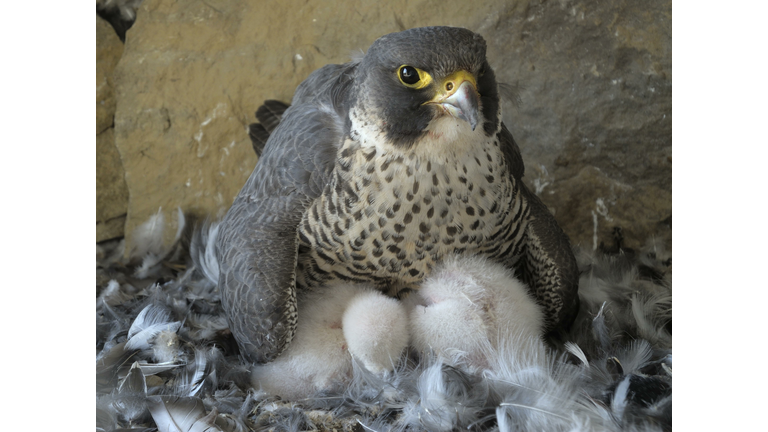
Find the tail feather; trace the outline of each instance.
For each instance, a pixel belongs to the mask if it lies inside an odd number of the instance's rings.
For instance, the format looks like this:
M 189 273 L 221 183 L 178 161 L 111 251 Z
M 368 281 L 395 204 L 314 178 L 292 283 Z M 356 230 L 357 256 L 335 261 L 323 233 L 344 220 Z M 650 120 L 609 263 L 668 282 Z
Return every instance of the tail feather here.
M 280 122 L 285 111 L 288 109 L 289 105 L 277 100 L 267 100 L 256 112 L 256 116 L 258 120 L 264 127 L 267 132 L 271 134 L 276 128 Z
M 263 152 L 265 146 L 270 134 L 261 124 L 255 123 L 250 125 L 249 126 L 249 136 L 251 140 L 254 151 L 259 158 Z
M 256 118 L 260 122 L 249 125 L 249 133 L 255 153 L 259 156 L 261 155 L 268 139 L 270 135 L 277 127 L 281 121 L 284 112 L 288 109 L 289 105 L 277 100 L 266 100 L 263 105 L 259 107 L 255 114 Z

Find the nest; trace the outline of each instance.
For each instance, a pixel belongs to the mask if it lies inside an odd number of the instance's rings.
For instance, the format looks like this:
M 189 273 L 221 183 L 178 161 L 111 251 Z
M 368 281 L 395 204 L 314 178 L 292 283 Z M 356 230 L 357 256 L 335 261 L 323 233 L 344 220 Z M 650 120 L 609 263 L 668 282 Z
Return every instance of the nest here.
M 216 284 L 218 269 L 212 244 L 217 231 L 217 224 L 200 225 L 186 233 L 180 228 L 173 246 L 164 249 L 160 240 L 165 223 L 160 213 L 137 230 L 138 247 L 126 254 L 122 240 L 97 245 L 96 359 L 97 369 L 97 431 L 130 430 L 190 431 L 307 430 L 405 431 L 494 430 L 601 431 L 672 430 L 671 289 L 671 254 L 653 240 L 643 250 L 575 251 L 581 273 L 580 284 L 581 311 L 570 331 L 548 337 L 546 350 L 520 356 L 521 347 L 500 343 L 492 354 L 494 367 L 483 371 L 464 367 L 460 353 L 448 360 L 407 351 L 394 372 L 376 376 L 355 364 L 352 379 L 337 391 L 322 393 L 300 400 L 281 400 L 251 385 L 249 364 L 244 361 L 228 328 Z M 184 227 L 184 216 L 179 212 L 180 227 Z

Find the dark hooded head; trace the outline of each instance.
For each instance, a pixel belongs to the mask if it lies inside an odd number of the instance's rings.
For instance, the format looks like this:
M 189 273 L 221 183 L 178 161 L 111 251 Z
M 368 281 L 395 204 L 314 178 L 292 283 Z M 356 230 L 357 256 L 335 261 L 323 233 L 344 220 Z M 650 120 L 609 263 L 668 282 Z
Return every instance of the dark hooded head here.
M 388 139 L 396 145 L 407 147 L 414 145 L 425 133 L 430 122 L 442 115 L 451 115 L 466 121 L 474 128 L 480 128 L 489 136 L 497 131 L 499 124 L 499 103 L 495 77 L 485 57 L 487 45 L 481 36 L 466 29 L 450 27 L 423 27 L 385 35 L 374 42 L 365 55 L 357 69 L 359 86 L 358 106 L 367 111 L 372 111 L 383 120 L 384 130 Z

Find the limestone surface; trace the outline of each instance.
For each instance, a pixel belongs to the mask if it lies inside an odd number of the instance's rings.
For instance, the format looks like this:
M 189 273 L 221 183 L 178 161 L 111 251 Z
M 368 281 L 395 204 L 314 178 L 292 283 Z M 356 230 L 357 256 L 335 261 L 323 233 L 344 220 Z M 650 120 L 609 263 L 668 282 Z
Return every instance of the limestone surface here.
M 96 220 L 97 242 L 122 236 L 125 222 L 128 199 L 128 191 L 124 179 L 120 156 L 114 143 L 114 128 L 108 128 L 102 133 L 96 136 L 96 142 L 97 188 L 96 192 L 97 208 Z
M 115 145 L 113 124 L 116 106 L 116 101 L 114 89 L 113 72 L 123 53 L 123 44 L 108 23 L 97 16 L 96 21 L 96 202 L 96 226 L 97 242 L 123 236 L 128 202 L 128 191 L 125 181 L 120 155 Z

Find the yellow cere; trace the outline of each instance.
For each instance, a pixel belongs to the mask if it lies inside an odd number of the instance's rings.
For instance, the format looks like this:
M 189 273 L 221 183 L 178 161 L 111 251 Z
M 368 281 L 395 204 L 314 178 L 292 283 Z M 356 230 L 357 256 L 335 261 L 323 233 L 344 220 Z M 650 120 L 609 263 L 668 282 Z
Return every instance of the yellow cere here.
M 470 82 L 477 93 L 477 83 L 474 75 L 467 71 L 463 70 L 459 70 L 442 79 L 435 90 L 435 95 L 431 100 L 424 103 L 424 104 L 435 103 L 440 103 L 455 93 L 464 82 Z
M 477 89 L 477 83 L 475 78 L 473 74 L 464 70 L 460 70 L 448 76 L 442 81 L 441 90 L 447 93 L 451 93 L 455 91 L 463 82 L 468 81 Z

